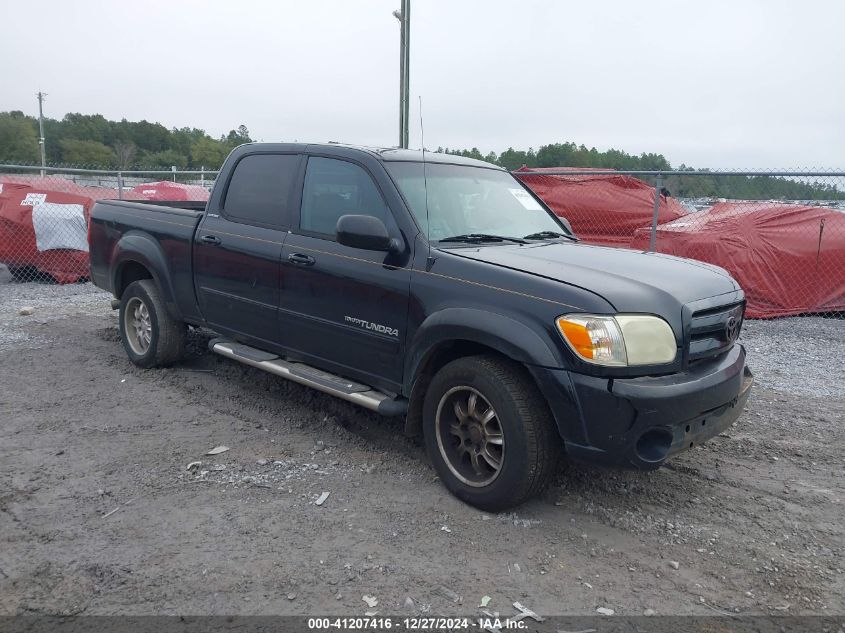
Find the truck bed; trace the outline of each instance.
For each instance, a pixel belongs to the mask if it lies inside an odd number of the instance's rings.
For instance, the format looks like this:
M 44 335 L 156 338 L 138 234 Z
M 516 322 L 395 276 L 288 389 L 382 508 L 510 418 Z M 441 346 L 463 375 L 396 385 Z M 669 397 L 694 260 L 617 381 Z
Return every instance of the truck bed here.
M 205 212 L 207 201 L 186 201 L 180 200 L 178 201 L 157 201 L 150 203 L 139 203 L 148 206 L 153 206 L 173 208 L 194 211 Z M 109 200 L 109 202 L 124 202 L 119 200 Z
M 122 253 L 127 247 L 149 259 L 149 270 L 170 270 L 170 279 L 158 279 L 158 283 L 171 285 L 168 293 L 178 305 L 172 305 L 186 320 L 199 317 L 192 280 L 192 254 L 194 234 L 204 214 L 205 202 L 170 201 L 151 204 L 132 201 L 113 200 L 97 202 L 91 211 L 89 231 L 91 278 L 94 284 L 118 296 L 125 281 L 120 278 L 126 269 L 121 265 Z

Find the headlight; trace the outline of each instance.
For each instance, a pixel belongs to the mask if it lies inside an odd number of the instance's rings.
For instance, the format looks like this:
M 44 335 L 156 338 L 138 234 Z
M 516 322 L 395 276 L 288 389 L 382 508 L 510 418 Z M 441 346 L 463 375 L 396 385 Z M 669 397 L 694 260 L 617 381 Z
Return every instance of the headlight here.
M 677 348 L 674 334 L 668 323 L 659 317 L 648 315 L 618 315 L 614 317 L 606 316 L 575 314 L 558 317 L 556 324 L 564 339 L 571 349 L 582 359 L 593 364 L 609 366 L 628 366 L 662 364 L 671 362 L 676 358 Z

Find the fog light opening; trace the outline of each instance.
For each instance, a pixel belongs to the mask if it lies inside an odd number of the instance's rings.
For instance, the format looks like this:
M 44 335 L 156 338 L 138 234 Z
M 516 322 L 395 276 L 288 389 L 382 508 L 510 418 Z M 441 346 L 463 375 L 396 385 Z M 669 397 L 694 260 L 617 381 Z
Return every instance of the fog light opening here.
M 672 436 L 670 432 L 664 429 L 651 429 L 642 434 L 636 444 L 636 451 L 639 458 L 645 462 L 653 463 L 662 461 L 666 457 L 672 442 Z

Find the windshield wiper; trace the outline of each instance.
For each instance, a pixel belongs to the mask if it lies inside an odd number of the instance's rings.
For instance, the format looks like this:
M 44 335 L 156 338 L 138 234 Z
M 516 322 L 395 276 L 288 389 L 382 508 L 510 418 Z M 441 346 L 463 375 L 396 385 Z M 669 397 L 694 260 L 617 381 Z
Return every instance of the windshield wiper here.
M 577 238 L 571 235 L 563 233 L 552 231 L 545 230 L 527 235 L 522 239 L 527 240 L 552 239 L 552 238 L 563 237 L 567 238 L 573 241 L 577 241 Z
M 462 234 L 439 239 L 438 242 L 457 242 L 474 243 L 488 241 L 507 241 L 522 244 L 528 243 L 523 239 L 512 237 L 480 233 L 472 233 L 470 234 Z

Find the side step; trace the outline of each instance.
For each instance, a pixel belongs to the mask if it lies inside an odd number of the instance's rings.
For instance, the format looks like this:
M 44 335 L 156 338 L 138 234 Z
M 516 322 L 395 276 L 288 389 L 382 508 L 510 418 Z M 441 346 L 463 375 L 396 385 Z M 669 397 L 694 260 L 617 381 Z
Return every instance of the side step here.
M 403 415 L 407 412 L 408 402 L 405 398 L 394 398 L 370 387 L 315 368 L 303 363 L 287 361 L 274 354 L 238 343 L 218 338 L 209 341 L 209 349 L 218 354 L 334 396 L 387 416 Z

